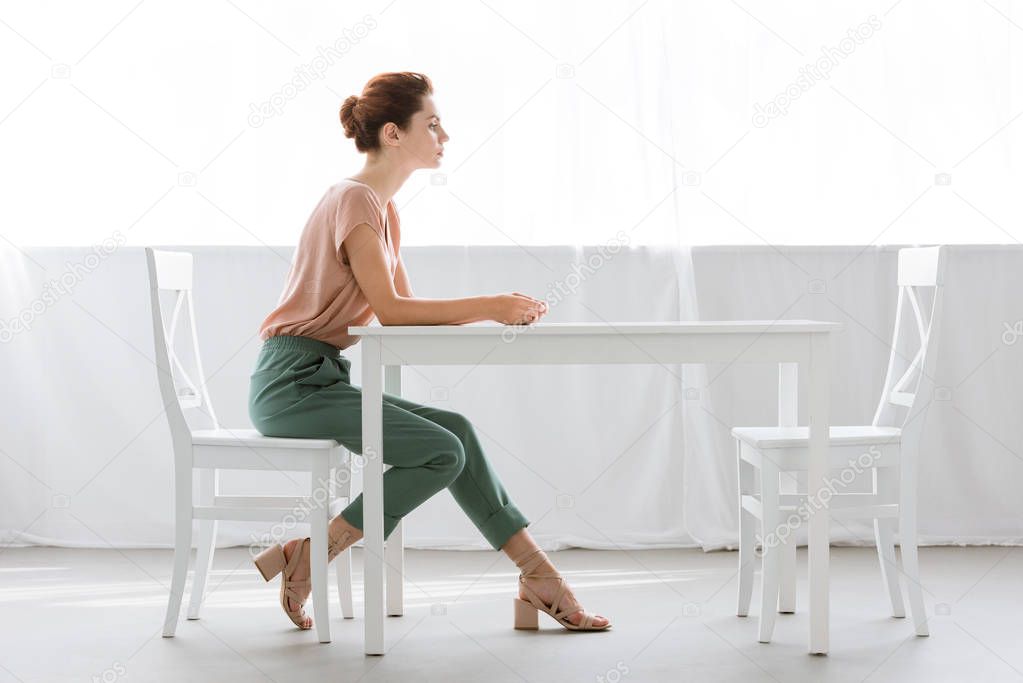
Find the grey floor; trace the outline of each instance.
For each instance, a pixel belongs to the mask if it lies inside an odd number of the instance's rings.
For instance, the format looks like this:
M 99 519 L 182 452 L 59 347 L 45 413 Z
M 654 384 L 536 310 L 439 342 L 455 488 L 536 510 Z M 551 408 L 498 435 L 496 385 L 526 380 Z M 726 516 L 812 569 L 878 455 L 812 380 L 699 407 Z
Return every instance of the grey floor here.
M 516 575 L 513 566 L 497 552 L 408 551 L 406 614 L 386 620 L 389 654 L 372 658 L 362 654 L 361 550 L 356 550 L 356 619 L 342 620 L 332 586 L 332 644 L 318 644 L 314 631 L 295 630 L 277 605 L 278 583 L 265 584 L 250 563 L 245 547 L 218 550 L 211 587 L 200 621 L 182 620 L 174 639 L 160 637 L 170 573 L 170 550 L 7 549 L 0 552 L 0 683 L 11 681 L 379 681 L 742 681 L 1020 681 L 1023 669 L 1023 555 L 1018 547 L 940 548 L 921 549 L 930 638 L 914 637 L 909 619 L 890 619 L 873 549 L 833 548 L 831 652 L 827 657 L 806 654 L 805 550 L 801 548 L 798 613 L 778 616 L 773 644 L 756 643 L 758 577 L 750 618 L 734 617 L 736 553 L 671 550 L 619 552 L 573 550 L 551 554 L 587 607 L 612 617 L 615 628 L 603 633 L 569 633 L 543 615 L 539 633 L 512 630 L 512 604 Z

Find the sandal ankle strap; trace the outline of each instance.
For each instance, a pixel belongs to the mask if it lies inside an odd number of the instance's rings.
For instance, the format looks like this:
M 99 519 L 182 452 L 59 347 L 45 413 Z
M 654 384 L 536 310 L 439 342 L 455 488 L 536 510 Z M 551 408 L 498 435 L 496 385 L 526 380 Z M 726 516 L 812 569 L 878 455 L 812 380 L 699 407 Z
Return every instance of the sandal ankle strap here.
M 537 549 L 527 551 L 513 560 L 521 572 L 522 576 L 530 575 L 532 571 L 549 560 L 546 554 L 542 549 Z
M 353 535 L 352 531 L 346 529 L 337 536 L 330 536 L 328 531 L 328 557 L 331 559 L 341 552 L 343 547 L 346 545 Z

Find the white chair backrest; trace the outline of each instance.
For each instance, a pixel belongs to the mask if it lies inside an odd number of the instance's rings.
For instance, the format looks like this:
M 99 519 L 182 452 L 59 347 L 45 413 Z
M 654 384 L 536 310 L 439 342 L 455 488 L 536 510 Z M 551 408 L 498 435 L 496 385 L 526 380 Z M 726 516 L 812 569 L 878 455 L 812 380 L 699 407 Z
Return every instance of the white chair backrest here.
M 917 396 L 926 387 L 932 387 L 936 359 L 935 340 L 939 330 L 942 306 L 945 251 L 941 246 L 901 249 L 898 253 L 898 295 L 890 354 L 882 393 L 872 422 L 877 427 L 893 407 L 907 408 L 902 424 L 913 411 Z M 915 352 L 902 353 L 900 345 L 905 345 L 906 340 L 903 336 L 903 327 L 911 327 L 918 343 Z M 906 310 L 907 300 L 912 314 L 911 320 Z
M 220 428 L 206 385 L 206 380 L 200 357 L 192 295 L 193 277 L 193 255 L 187 252 L 164 251 L 145 248 L 149 275 L 154 344 L 161 397 L 170 418 L 172 432 L 190 434 L 183 410 L 188 409 L 200 409 L 212 419 L 214 429 Z M 178 322 L 184 304 L 186 309 L 191 337 L 191 351 L 198 377 L 190 376 L 174 347 Z M 165 323 L 159 294 L 170 291 L 176 294 L 169 327 Z M 174 371 L 176 367 L 184 384 L 180 388 L 176 385 Z

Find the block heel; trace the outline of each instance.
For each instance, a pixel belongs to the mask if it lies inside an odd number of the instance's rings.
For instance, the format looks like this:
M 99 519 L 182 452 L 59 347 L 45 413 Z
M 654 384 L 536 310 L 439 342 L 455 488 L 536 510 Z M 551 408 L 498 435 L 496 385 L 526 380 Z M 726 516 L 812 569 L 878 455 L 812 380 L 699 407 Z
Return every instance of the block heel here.
M 283 549 L 280 544 L 275 544 L 262 551 L 254 559 L 254 563 L 264 580 L 268 582 L 282 572 L 287 563 Z
M 515 597 L 514 602 L 514 628 L 521 630 L 538 630 L 538 610 L 530 603 Z

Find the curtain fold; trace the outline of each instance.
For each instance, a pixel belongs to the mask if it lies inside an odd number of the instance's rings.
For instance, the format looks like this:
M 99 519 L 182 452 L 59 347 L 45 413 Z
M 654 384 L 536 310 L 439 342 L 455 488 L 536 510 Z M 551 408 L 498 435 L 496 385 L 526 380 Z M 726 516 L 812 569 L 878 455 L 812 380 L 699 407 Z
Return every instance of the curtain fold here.
M 777 367 L 741 363 L 698 366 L 679 366 L 470 366 L 405 368 L 403 393 L 413 400 L 459 411 L 469 417 L 514 500 L 531 520 L 534 532 L 546 548 L 733 547 L 737 541 L 733 425 L 773 425 L 777 418 Z M 0 543 L 92 547 L 170 547 L 173 536 L 171 443 L 156 384 L 144 252 L 128 246 L 102 261 L 65 295 L 46 304 L 41 295 L 48 279 L 87 259 L 85 249 L 0 250 L 4 286 L 0 293 L 0 334 L 0 488 Z M 541 291 L 552 282 L 544 263 L 574 277 L 578 290 L 550 311 L 550 322 L 675 320 L 695 314 L 678 291 L 694 291 L 701 319 L 811 318 L 844 322 L 833 352 L 832 420 L 836 424 L 870 423 L 881 387 L 894 315 L 896 248 L 790 247 L 781 254 L 769 247 L 694 248 L 691 267 L 674 249 L 628 246 L 606 260 L 597 247 L 537 247 L 539 261 L 515 247 L 409 247 L 405 261 L 422 297 L 450 297 L 489 291 Z M 1023 427 L 1017 418 L 1023 373 L 1023 309 L 1015 294 L 1023 285 L 1023 247 L 951 247 L 936 384 L 949 390 L 928 415 L 921 466 L 920 529 L 923 543 L 1020 543 L 1023 503 L 1012 486 L 1023 474 Z M 288 265 L 263 247 L 179 247 L 195 253 L 198 332 L 210 391 L 221 424 L 249 429 L 246 405 L 248 377 L 258 352 L 257 326 L 277 297 Z M 486 543 L 444 491 L 409 516 L 406 537 L 412 547 L 484 549 Z M 222 492 L 300 495 L 303 483 L 294 474 L 227 472 L 222 476 Z M 268 526 L 222 523 L 220 545 L 243 545 L 265 536 Z M 865 524 L 831 525 L 836 544 L 871 544 L 873 531 Z M 846 269 L 825 291 L 807 291 L 805 276 L 788 263 L 797 258 L 814 276 Z M 351 350 L 353 382 L 361 383 L 359 345 Z M 11 320 L 21 317 L 31 329 L 16 332 Z M 202 415 L 190 415 L 196 426 L 207 426 Z

